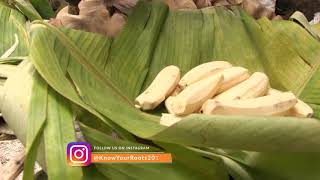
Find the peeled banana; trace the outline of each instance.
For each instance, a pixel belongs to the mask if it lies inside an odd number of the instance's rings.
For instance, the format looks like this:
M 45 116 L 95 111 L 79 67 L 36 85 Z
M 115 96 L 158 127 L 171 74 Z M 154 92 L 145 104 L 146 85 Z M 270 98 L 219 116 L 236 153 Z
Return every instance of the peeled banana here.
M 205 63 L 195 67 L 185 74 L 181 79 L 179 83 L 179 86 L 183 89 L 192 84 L 200 80 L 213 75 L 227 68 L 229 68 L 233 66 L 229 63 L 225 61 L 213 61 L 211 62 Z
M 271 88 L 269 88 L 267 92 L 267 95 L 271 95 L 284 93 L 282 91 Z
M 314 114 L 314 112 L 311 107 L 307 104 L 300 100 L 298 100 L 298 103 L 291 109 L 289 111 L 287 115 L 289 115 L 299 117 L 309 117 L 309 118 L 313 116 Z
M 297 104 L 297 100 L 294 94 L 290 92 L 284 93 L 265 96 L 253 99 L 223 101 L 209 100 L 202 106 L 201 112 L 205 114 L 210 114 L 231 115 L 257 115 L 268 116 L 277 115 L 287 111 Z
M 135 107 L 144 110 L 152 110 L 165 100 L 165 106 L 169 114 L 163 113 L 160 122 L 164 126 L 169 126 L 181 120 L 182 116 L 194 113 L 213 114 L 226 115 L 285 116 L 312 117 L 314 113 L 311 107 L 302 101 L 297 99 L 293 93 L 289 92 L 283 92 L 270 88 L 268 76 L 261 72 L 256 72 L 251 75 L 246 68 L 240 67 L 233 67 L 230 63 L 223 61 L 215 61 L 202 64 L 194 68 L 187 73 L 180 79 L 180 71 L 178 67 L 172 65 L 164 68 L 159 73 L 147 89 L 135 99 Z
M 281 115 L 289 116 L 304 117 L 312 117 L 314 113 L 314 112 L 310 106 L 302 101 L 298 99 L 298 101 L 296 105 L 294 107 L 283 113 Z M 284 93 L 280 91 L 275 89 L 270 88 L 268 92 L 268 94 L 279 94 Z
M 219 88 L 220 88 L 221 82 L 223 82 L 223 76 L 221 75 L 214 75 L 199 81 L 191 85 L 184 89 L 181 93 L 167 101 L 166 104 L 168 111 L 176 115 L 186 115 L 194 112 L 199 110 L 204 102 L 209 99 L 213 97 Z
M 219 74 L 221 73 L 223 75 L 224 79 L 222 84 L 220 88 L 217 93 L 218 94 L 219 94 L 227 90 L 236 85 L 249 78 L 250 76 L 248 70 L 242 67 L 233 67 L 226 69 L 219 73 Z
M 165 101 L 165 106 L 167 110 L 170 114 L 174 114 L 173 108 L 173 104 L 174 96 L 172 96 L 168 97 Z
M 183 118 L 181 117 L 179 117 L 172 114 L 162 113 L 162 115 L 160 119 L 160 124 L 166 126 L 170 126 L 178 122 Z
M 181 87 L 177 86 L 172 93 L 171 96 L 175 96 L 179 94 L 182 90 Z
M 177 86 L 180 79 L 180 71 L 178 67 L 172 65 L 166 67 L 160 71 L 156 77 L 147 89 L 135 99 L 135 107 L 144 110 L 150 110 L 155 108 L 169 96 L 176 87 Z
M 214 100 L 221 101 L 229 100 L 242 99 L 247 99 L 259 97 L 264 95 L 267 93 L 269 86 L 269 80 L 267 76 L 263 73 L 259 72 L 255 72 L 257 73 L 252 74 L 249 79 L 246 80 L 237 85 L 222 93 L 215 97 Z

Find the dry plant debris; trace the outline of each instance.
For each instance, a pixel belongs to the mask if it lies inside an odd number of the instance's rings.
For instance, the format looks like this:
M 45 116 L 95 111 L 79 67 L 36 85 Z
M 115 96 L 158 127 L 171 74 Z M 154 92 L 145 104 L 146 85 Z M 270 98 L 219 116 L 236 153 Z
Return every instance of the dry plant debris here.
M 122 29 L 126 22 L 126 16 L 138 1 L 136 0 L 114 0 L 110 1 L 100 0 L 82 0 L 79 4 L 79 15 L 74 15 L 75 13 L 70 14 L 70 10 L 74 9 L 74 4 L 61 9 L 56 18 L 50 20 L 50 23 L 57 26 L 65 26 L 63 27 L 78 29 L 90 32 L 96 32 L 111 37 L 116 36 Z M 281 16 L 276 16 L 274 8 L 274 0 L 205 0 L 165 0 L 171 10 L 184 9 L 198 9 L 213 6 L 221 6 L 240 5 L 251 15 L 256 18 L 267 17 L 271 19 L 281 19 Z
M 125 24 L 126 20 L 126 16 L 121 13 L 115 13 L 111 16 L 105 5 L 104 1 L 100 0 L 87 0 L 79 2 L 79 15 L 74 15 L 68 14 L 68 7 L 63 8 L 58 14 L 56 19 L 51 19 L 49 23 L 59 26 L 61 26 L 88 31 L 89 32 L 94 32 L 102 34 L 107 36 L 112 37 L 119 33 Z

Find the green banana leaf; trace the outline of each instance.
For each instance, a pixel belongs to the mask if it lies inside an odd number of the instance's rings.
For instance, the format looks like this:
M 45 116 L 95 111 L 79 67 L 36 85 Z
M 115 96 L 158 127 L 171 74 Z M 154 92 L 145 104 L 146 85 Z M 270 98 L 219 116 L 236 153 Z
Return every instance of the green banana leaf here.
M 291 15 L 291 17 L 289 19 L 293 21 L 296 21 L 301 25 L 315 38 L 319 40 L 320 40 L 320 36 L 319 35 L 309 22 L 307 18 L 306 18 L 302 12 L 301 12 L 298 11 Z
M 316 34 L 317 33 L 319 37 L 320 35 L 320 24 L 319 23 L 312 26 L 312 27 Z
M 0 29 L 1 27 L 0 34 L 0 57 L 9 49 L 14 45 L 15 41 L 15 34 L 17 35 L 18 39 L 18 44 L 11 55 L 9 56 L 24 56 L 28 55 L 29 42 L 28 41 L 28 35 L 25 28 L 26 19 L 25 18 L 20 12 L 9 7 L 0 4 Z
M 12 3 L 14 4 L 16 8 L 22 12 L 30 21 L 37 20 L 41 20 L 42 18 L 35 8 L 32 5 L 29 1 L 21 0 L 14 0 Z
M 246 172 L 250 174 L 251 178 L 256 179 L 281 179 L 285 180 L 286 179 L 292 180 L 307 179 L 305 180 L 318 179 L 320 174 L 316 173 L 319 171 L 319 153 L 264 153 L 243 151 L 227 150 L 208 148 L 204 151 L 220 155 L 223 157 L 227 157 L 235 161 L 241 165 L 246 169 Z
M 228 175 L 220 158 L 209 159 L 205 159 L 195 152 L 186 149 L 172 144 L 165 144 L 166 150 L 172 154 L 176 160 L 171 164 L 100 164 L 96 165 L 99 170 L 107 177 L 111 179 L 150 179 L 156 177 L 161 177 L 164 173 L 167 179 L 209 179 L 226 180 L 228 179 Z M 87 139 L 92 145 L 108 146 L 141 146 L 141 144 L 122 140 L 116 140 L 109 136 L 103 133 L 82 124 L 81 128 Z M 160 149 L 152 146 L 148 151 L 153 152 L 161 151 Z M 161 147 L 165 147 L 162 144 Z
M 108 38 L 96 34 L 54 27 L 41 21 L 34 22 L 31 28 L 31 34 L 29 59 L 38 72 L 30 75 L 36 79 L 33 83 L 33 88 L 40 87 L 44 80 L 49 84 L 47 93 L 30 92 L 32 97 L 47 98 L 43 101 L 30 101 L 29 107 L 47 107 L 45 114 L 29 109 L 29 118 L 21 118 L 28 122 L 27 149 L 33 145 L 45 151 L 45 163 L 49 178 L 71 178 L 80 179 L 82 175 L 84 179 L 123 178 L 129 179 L 164 178 L 166 174 L 171 179 L 228 179 L 227 173 L 237 180 L 244 179 L 318 179 L 320 167 L 318 159 L 320 148 L 320 121 L 320 104 L 319 83 L 320 43 L 295 22 L 285 21 L 254 20 L 238 7 L 228 9 L 221 7 L 208 8 L 200 10 L 189 10 L 169 11 L 165 5 L 157 2 L 140 2 L 129 17 L 126 27 L 117 38 Z M 251 72 L 262 71 L 268 74 L 273 87 L 284 90 L 290 90 L 314 108 L 317 118 L 221 116 L 190 115 L 170 128 L 159 125 L 160 113 L 166 111 L 162 106 L 154 111 L 142 112 L 134 108 L 133 99 L 148 86 L 155 76 L 163 67 L 173 64 L 179 66 L 183 74 L 200 63 L 220 59 L 248 68 Z M 139 144 L 134 136 L 151 140 L 165 151 L 173 153 L 173 165 L 122 165 L 106 164 L 74 169 L 68 168 L 64 158 L 67 141 L 74 141 L 74 131 L 71 126 L 71 113 L 80 115 L 81 128 L 87 140 L 93 144 Z M 27 166 L 33 166 L 35 151 L 27 155 Z M 114 130 L 123 140 L 114 140 L 109 136 Z M 15 120 L 4 112 L 4 116 L 8 122 Z M 25 174 L 25 179 L 32 179 L 32 174 Z M 220 152 L 209 147 L 223 148 Z M 312 159 L 312 168 L 308 165 Z M 57 141 L 53 132 L 57 133 Z M 7 92 L 13 89 L 8 87 Z
M 319 52 L 314 50 L 319 48 L 319 42 L 314 39 L 302 28 L 294 23 L 286 21 L 273 23 L 265 19 L 257 22 L 236 7 L 232 11 L 221 8 L 211 8 L 199 11 L 183 11 L 169 12 L 166 6 L 159 4 L 140 3 L 133 14 L 129 18 L 129 22 L 121 34 L 116 39 L 108 39 L 98 35 L 71 30 L 59 29 L 42 22 L 35 22 L 32 27 L 32 39 L 30 51 L 30 59 L 38 71 L 52 88 L 73 102 L 85 108 L 85 104 L 131 133 L 139 137 L 171 143 L 206 147 L 211 146 L 223 148 L 241 149 L 259 151 L 289 151 L 318 152 L 320 148 L 320 134 L 318 130 L 320 124 L 317 119 L 307 119 L 283 117 L 206 116 L 202 115 L 190 115 L 180 122 L 168 128 L 159 125 L 159 116 L 137 110 L 133 105 L 133 99 L 146 87 L 163 66 L 173 64 L 179 66 L 183 74 L 195 65 L 214 59 L 225 59 L 236 65 L 240 65 L 246 67 L 252 71 L 264 71 L 269 75 L 273 87 L 285 90 L 291 90 L 307 102 L 315 105 L 319 103 L 319 95 L 317 91 L 319 87 L 318 78 Z M 226 134 L 229 129 L 233 130 Z
M 319 151 L 319 121 L 315 119 L 285 118 L 273 117 L 269 118 L 261 117 L 215 116 L 192 115 L 168 129 L 159 125 L 159 117 L 138 111 L 133 107 L 132 102 L 135 96 L 147 86 L 161 68 L 170 64 L 178 65 L 184 73 L 192 67 L 200 63 L 215 59 L 225 59 L 236 65 L 242 65 L 253 71 L 263 71 L 268 74 L 274 87 L 285 90 L 291 90 L 308 103 L 317 105 L 317 81 L 318 60 L 319 54 L 315 49 L 319 48 L 319 43 L 314 39 L 302 28 L 295 23 L 284 21 L 271 22 L 265 19 L 257 22 L 236 7 L 232 11 L 221 8 L 211 8 L 199 11 L 185 11 L 169 12 L 167 8 L 160 4 L 149 5 L 141 2 L 130 17 L 127 26 L 117 38 L 111 39 L 88 33 L 63 29 L 57 29 L 43 22 L 34 23 L 32 30 L 32 38 L 30 58 L 38 71 L 53 89 L 80 106 L 88 105 L 96 111 L 119 125 L 124 129 L 140 137 L 170 143 L 205 147 L 209 146 L 260 151 L 278 151 L 283 152 L 294 151 L 315 152 Z M 162 107 L 155 113 L 163 111 Z M 254 164 L 248 167 L 255 168 Z M 45 38 L 47 43 L 43 43 Z
M 30 0 L 30 2 L 32 5 L 41 16 L 43 19 L 47 19 L 52 18 L 56 15 L 55 14 L 48 0 Z

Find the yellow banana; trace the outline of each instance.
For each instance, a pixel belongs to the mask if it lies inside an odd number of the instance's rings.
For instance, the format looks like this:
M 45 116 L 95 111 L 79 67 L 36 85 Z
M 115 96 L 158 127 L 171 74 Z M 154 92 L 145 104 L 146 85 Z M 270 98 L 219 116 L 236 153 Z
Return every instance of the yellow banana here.
M 176 87 L 180 79 L 180 71 L 178 67 L 172 65 L 166 67 L 160 71 L 156 77 L 147 89 L 135 99 L 135 107 L 144 110 L 150 110 L 155 108 L 169 96 Z
M 161 119 L 160 120 L 160 124 L 164 126 L 170 126 L 176 123 L 182 119 L 182 117 L 176 116 L 172 114 L 162 113 Z
M 179 86 L 183 89 L 192 84 L 200 80 L 215 74 L 227 68 L 229 68 L 233 66 L 229 63 L 225 61 L 213 61 L 211 62 L 205 63 L 195 67 L 185 74 L 181 79 L 179 83 Z
M 263 96 L 267 93 L 269 86 L 269 80 L 267 76 L 263 73 L 259 72 L 255 72 L 257 73 L 252 74 L 249 79 L 246 80 L 237 85 L 222 93 L 215 97 L 214 100 L 221 101 L 227 100 L 244 99 L 256 98 L 257 97 Z
M 200 109 L 203 103 L 207 100 L 213 97 L 217 91 L 220 87 L 220 85 L 223 80 L 223 76 L 221 75 L 214 75 L 199 81 L 191 85 L 184 89 L 181 93 L 176 96 L 171 98 L 167 103 L 167 107 L 171 113 L 175 114 L 176 115 L 186 115 L 194 112 Z
M 294 107 L 287 111 L 281 114 L 284 115 L 288 116 L 305 117 L 312 117 L 314 113 L 313 109 L 307 104 L 302 101 L 298 99 L 298 101 L 296 105 Z M 279 94 L 284 93 L 280 91 L 275 89 L 270 88 L 267 94 L 271 95 L 274 94 Z
M 227 90 L 236 85 L 249 78 L 250 76 L 248 70 L 242 67 L 233 67 L 226 69 L 219 73 L 220 74 L 221 72 L 222 76 L 223 74 L 224 80 L 217 94 L 219 94 Z
M 237 100 L 220 101 L 212 100 L 208 100 L 202 107 L 201 112 L 205 114 L 210 114 L 231 115 L 257 115 L 268 116 L 277 115 L 287 111 L 293 107 L 298 102 L 294 94 L 290 92 L 285 93 L 265 96 L 253 99 Z

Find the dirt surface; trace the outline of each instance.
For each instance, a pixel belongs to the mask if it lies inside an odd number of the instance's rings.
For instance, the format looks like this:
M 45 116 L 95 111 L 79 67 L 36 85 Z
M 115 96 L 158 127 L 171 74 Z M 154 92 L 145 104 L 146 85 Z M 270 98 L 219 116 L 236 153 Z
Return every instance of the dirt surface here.
M 23 146 L 19 140 L 15 139 L 16 140 L 12 140 L 0 141 L 0 159 L 1 165 L 0 163 L 0 168 L 2 168 L 7 162 L 18 154 L 23 152 L 24 151 L 24 147 Z
M 0 122 L 0 130 L 1 136 L 4 139 L 0 140 L 0 170 L 1 172 L 2 168 L 6 168 L 6 166 L 10 161 L 14 161 L 14 160 L 19 154 L 23 153 L 25 149 L 23 145 L 19 140 L 14 137 L 16 136 L 12 136 L 13 132 L 9 129 L 8 128 L 5 123 Z M 41 167 L 36 163 L 35 169 L 35 173 L 39 172 L 41 169 Z M 19 180 L 23 180 L 22 179 L 23 172 L 15 179 Z M 7 138 L 5 141 L 4 138 Z M 0 176 L 0 180 L 2 180 L 1 178 Z

